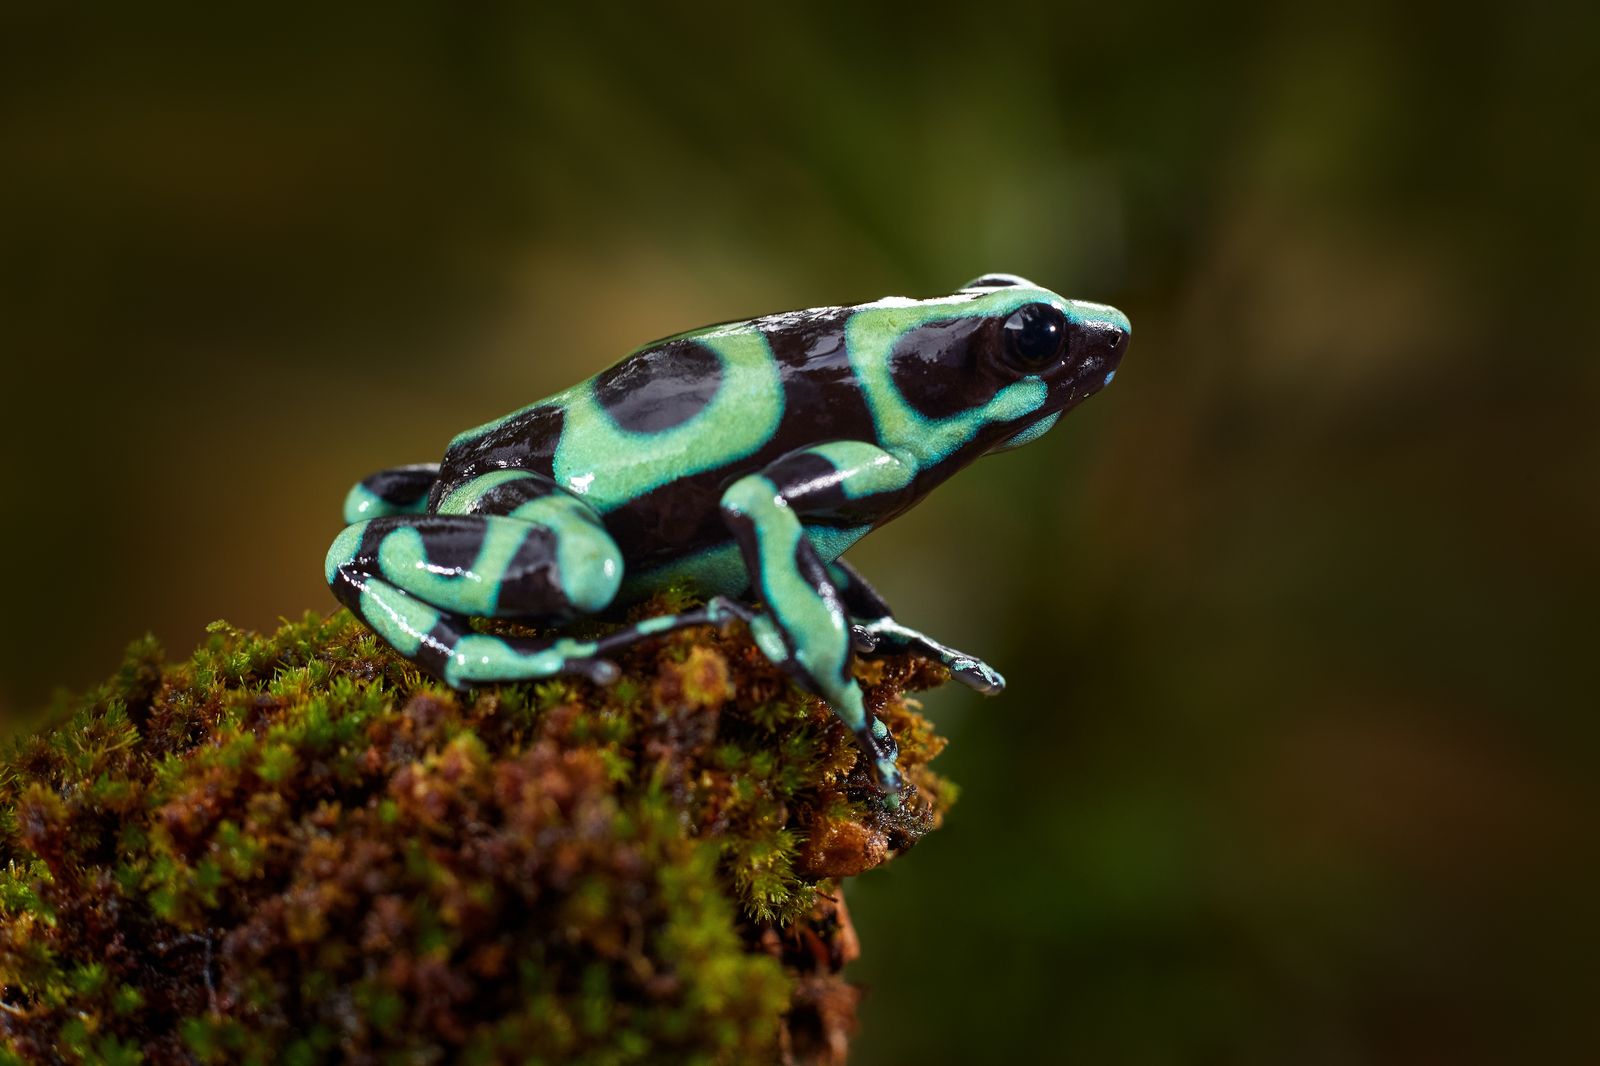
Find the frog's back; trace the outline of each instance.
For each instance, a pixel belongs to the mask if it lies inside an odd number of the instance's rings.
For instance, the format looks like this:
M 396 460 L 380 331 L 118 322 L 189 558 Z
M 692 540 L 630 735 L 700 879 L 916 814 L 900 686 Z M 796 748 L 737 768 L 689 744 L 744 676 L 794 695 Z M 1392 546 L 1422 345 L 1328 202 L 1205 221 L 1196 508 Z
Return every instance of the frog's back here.
M 732 478 L 757 469 L 788 451 L 822 440 L 871 435 L 872 419 L 849 364 L 843 331 L 851 308 L 823 308 L 704 328 L 645 346 L 588 381 L 454 438 L 447 452 L 433 496 L 434 504 L 479 475 L 505 468 L 546 475 L 596 508 L 630 559 L 671 555 L 727 537 L 716 510 L 721 491 Z

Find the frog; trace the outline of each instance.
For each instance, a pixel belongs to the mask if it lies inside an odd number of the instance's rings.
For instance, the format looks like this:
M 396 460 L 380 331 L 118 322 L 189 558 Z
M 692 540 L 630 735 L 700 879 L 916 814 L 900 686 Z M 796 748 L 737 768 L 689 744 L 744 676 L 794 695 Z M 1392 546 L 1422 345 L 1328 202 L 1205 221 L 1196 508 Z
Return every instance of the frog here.
M 1127 316 L 1107 305 L 1062 297 L 1017 275 L 992 272 L 934 298 L 887 297 L 855 305 L 818 307 L 705 326 L 648 343 L 588 380 L 453 437 L 439 462 L 390 467 L 360 480 L 345 497 L 344 522 L 325 559 L 325 578 L 336 599 L 400 654 L 456 691 L 487 684 L 575 676 L 604 686 L 620 676 L 612 655 L 635 643 L 690 626 L 745 624 L 758 650 L 809 693 L 822 699 L 853 736 L 887 807 L 898 807 L 903 791 L 894 736 L 866 706 L 853 659 L 912 652 L 944 664 L 953 678 L 988 696 L 1004 689 L 1004 677 L 987 663 L 900 622 L 883 598 L 843 556 L 861 538 L 912 508 L 945 480 L 979 459 L 1032 443 L 1114 379 L 1132 331 Z M 699 606 L 644 618 L 588 639 L 561 632 L 575 619 L 621 611 L 675 585 Z M 482 632 L 474 618 L 534 622 L 540 637 Z

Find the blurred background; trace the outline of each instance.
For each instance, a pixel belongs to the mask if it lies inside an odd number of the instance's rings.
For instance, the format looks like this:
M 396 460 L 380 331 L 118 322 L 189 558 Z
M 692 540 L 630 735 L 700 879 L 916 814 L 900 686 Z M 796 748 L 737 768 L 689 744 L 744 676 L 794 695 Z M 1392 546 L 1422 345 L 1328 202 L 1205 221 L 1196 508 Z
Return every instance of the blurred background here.
M 182 657 L 215 617 L 256 628 L 332 604 L 319 573 L 347 485 L 378 466 L 436 459 L 450 435 L 583 378 L 646 340 L 691 326 L 793 307 L 945 292 L 983 271 L 1009 271 L 1128 312 L 1136 333 L 1118 382 L 1035 446 L 986 461 L 852 553 L 908 620 L 995 661 L 1012 687 L 992 703 L 952 687 L 926 702 L 952 744 L 941 765 L 965 790 L 943 833 L 849 888 L 865 950 L 858 1062 L 1311 1063 L 1593 1062 L 1600 1058 L 1600 701 L 1597 692 L 1600 377 L 1593 312 L 1599 227 L 1595 14 L 1548 3 L 1404 5 L 1357 0 L 1302 15 L 1275 4 L 1131 3 L 700 11 L 695 15 L 541 12 L 522 6 L 158 14 L 143 4 L 92 19 L 12 4 L 0 18 L 0 436 L 7 459 L 0 701 L 4 732 L 27 727 L 55 687 L 93 684 L 147 628 Z

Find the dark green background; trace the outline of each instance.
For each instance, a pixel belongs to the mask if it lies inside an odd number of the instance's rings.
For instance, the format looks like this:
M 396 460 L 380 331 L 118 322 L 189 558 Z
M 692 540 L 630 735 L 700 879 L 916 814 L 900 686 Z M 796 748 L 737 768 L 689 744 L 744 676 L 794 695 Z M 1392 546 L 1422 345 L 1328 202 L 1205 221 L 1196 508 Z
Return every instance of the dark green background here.
M 11 11 L 0 24 L 0 335 L 4 364 L 0 713 L 12 729 L 58 685 L 90 684 L 147 627 L 180 654 L 220 615 L 252 627 L 330 604 L 319 570 L 347 483 L 376 466 L 436 458 L 449 435 L 582 378 L 646 339 L 702 323 L 804 305 L 945 292 L 979 272 L 1003 269 L 1128 312 L 1136 335 L 1118 382 L 1035 447 L 986 462 L 853 553 L 910 619 L 992 658 L 1012 682 L 998 701 L 946 690 L 928 702 L 953 744 L 941 764 L 966 790 L 946 828 L 905 859 L 850 886 L 864 946 L 861 1063 L 1027 1061 L 1102 1063 L 1469 1063 L 1593 1061 L 1600 1050 L 1597 621 L 1600 374 L 1595 355 L 1596 26 L 1549 4 L 1401 6 L 1357 0 L 1298 15 L 1281 6 L 1150 3 L 861 8 L 542 15 L 516 5 L 460 5 L 457 11 L 159 13 L 142 4 L 100 19 Z

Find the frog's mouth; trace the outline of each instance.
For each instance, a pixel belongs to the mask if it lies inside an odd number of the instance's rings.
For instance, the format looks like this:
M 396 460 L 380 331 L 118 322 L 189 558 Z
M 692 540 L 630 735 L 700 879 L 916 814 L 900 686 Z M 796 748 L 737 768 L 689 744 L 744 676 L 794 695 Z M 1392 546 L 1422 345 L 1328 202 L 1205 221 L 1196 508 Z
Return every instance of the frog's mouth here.
M 1015 449 L 1036 440 L 1050 430 L 1065 412 L 1059 410 L 1048 414 L 1026 426 L 1016 433 L 1004 439 L 998 444 L 990 449 L 987 454 L 995 454 Z

